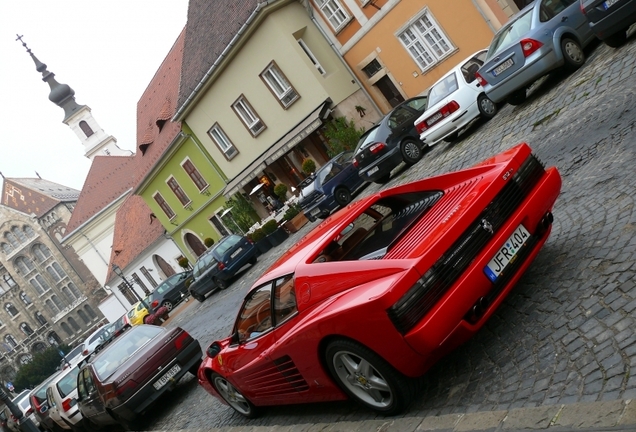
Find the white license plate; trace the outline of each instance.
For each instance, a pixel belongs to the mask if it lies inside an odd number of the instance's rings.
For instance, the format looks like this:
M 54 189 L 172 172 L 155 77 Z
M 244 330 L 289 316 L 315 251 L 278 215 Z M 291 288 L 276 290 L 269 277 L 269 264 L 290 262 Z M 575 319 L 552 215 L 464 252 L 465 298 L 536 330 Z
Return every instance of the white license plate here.
M 372 168 L 367 171 L 367 175 L 369 175 L 369 176 L 379 171 L 379 167 L 377 166 L 376 166 Z
M 616 3 L 621 0 L 608 0 L 603 3 L 603 5 L 605 10 L 609 9 L 612 5 L 616 4 Z
M 321 212 L 320 208 L 316 208 L 312 210 L 311 210 L 310 214 L 313 216 L 316 216 L 321 213 Z
M 440 111 L 433 116 L 426 120 L 427 125 L 430 126 L 432 125 L 442 118 L 442 114 Z
M 181 369 L 179 365 L 177 364 L 176 364 L 171 368 L 160 378 L 153 384 L 154 388 L 158 390 L 166 384 L 175 376 L 176 376 Z
M 504 62 L 495 68 L 492 72 L 493 76 L 497 76 L 512 66 L 514 63 L 512 59 L 509 59 Z
M 242 248 L 238 248 L 237 250 L 233 252 L 230 256 L 232 257 L 230 258 L 234 258 L 240 254 L 242 250 Z
M 500 249 L 490 261 L 484 269 L 484 272 L 489 279 L 493 282 L 495 282 L 509 264 L 515 260 L 519 251 L 525 244 L 530 235 L 526 228 L 522 225 L 519 226 L 511 235 Z

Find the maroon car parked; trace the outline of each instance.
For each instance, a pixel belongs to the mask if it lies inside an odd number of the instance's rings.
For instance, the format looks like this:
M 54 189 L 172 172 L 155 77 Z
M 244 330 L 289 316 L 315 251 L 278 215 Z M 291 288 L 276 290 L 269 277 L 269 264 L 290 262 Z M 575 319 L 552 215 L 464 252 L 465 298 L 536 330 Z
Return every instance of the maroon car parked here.
M 82 367 L 78 376 L 78 404 L 83 417 L 91 424 L 98 426 L 118 423 L 131 430 L 135 421 L 159 396 L 174 386 L 185 373 L 189 371 L 195 375 L 201 362 L 202 352 L 199 343 L 181 328 L 169 329 L 148 325 L 140 325 L 134 327 L 117 338 L 92 358 L 89 363 Z

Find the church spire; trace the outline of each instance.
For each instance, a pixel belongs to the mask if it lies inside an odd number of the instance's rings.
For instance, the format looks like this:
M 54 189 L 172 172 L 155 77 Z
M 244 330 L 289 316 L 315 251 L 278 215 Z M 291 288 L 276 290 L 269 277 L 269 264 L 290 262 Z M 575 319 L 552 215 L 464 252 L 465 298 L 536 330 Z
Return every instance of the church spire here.
M 42 80 L 48 84 L 51 90 L 49 96 L 49 100 L 65 110 L 65 121 L 82 108 L 85 106 L 77 104 L 74 97 L 75 93 L 73 89 L 66 84 L 61 84 L 55 80 L 55 74 L 47 70 L 47 65 L 43 63 L 35 56 L 27 45 L 22 39 L 23 35 L 16 35 L 18 40 L 20 41 L 35 63 L 36 70 L 42 74 Z

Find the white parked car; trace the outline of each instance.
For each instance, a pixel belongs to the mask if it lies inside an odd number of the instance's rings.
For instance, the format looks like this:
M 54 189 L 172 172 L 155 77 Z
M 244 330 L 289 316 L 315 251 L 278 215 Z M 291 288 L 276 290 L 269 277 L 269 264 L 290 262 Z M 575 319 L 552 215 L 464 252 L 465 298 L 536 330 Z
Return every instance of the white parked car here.
M 78 429 L 82 427 L 83 416 L 79 410 L 77 402 L 77 378 L 79 371 L 79 367 L 75 365 L 74 367 L 68 368 L 60 373 L 49 385 L 46 392 L 47 401 L 49 409 L 49 416 L 57 425 L 64 429 Z
M 29 398 L 30 390 L 25 390 L 19 394 L 19 395 L 12 399 L 12 401 L 22 412 L 25 418 L 23 419 L 30 418 L 33 423 L 36 427 L 39 427 L 39 422 L 36 418 L 31 407 Z M 7 427 L 11 430 L 15 432 L 20 432 L 20 426 L 16 422 L 9 409 L 5 405 L 4 411 L 7 418 Z
M 82 353 L 85 357 L 86 356 L 92 353 L 102 341 L 102 337 L 107 333 L 108 329 L 108 325 L 104 325 L 96 330 L 90 335 L 86 339 L 82 345 L 83 346 Z
M 461 62 L 429 88 L 427 106 L 424 113 L 415 122 L 416 129 L 425 145 L 432 146 L 442 140 L 450 142 L 456 139 L 460 132 L 479 116 L 489 119 L 495 116 L 498 110 L 497 105 L 488 98 L 476 78 L 475 74 L 485 61 L 487 50 L 484 49 L 472 55 Z

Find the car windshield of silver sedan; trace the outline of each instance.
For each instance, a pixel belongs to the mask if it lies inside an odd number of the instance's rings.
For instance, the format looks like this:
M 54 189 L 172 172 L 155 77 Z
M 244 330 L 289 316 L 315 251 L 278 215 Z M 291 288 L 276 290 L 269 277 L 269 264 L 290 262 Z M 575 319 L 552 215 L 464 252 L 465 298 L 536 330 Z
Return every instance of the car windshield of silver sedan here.
M 488 50 L 488 58 L 490 58 L 502 48 L 506 47 L 522 38 L 527 33 L 530 31 L 532 22 L 532 9 L 531 9 L 507 26 L 501 29 L 495 36 Z
M 319 263 L 333 261 L 343 261 L 381 259 L 391 248 L 444 194 L 440 191 L 423 191 L 392 196 L 379 200 L 364 211 L 346 228 L 347 234 L 342 233 L 335 238 L 322 250 L 314 262 Z
M 452 93 L 458 90 L 458 85 L 457 80 L 456 73 L 452 73 L 433 86 L 430 90 L 428 96 L 428 107 L 430 107 L 449 96 Z

